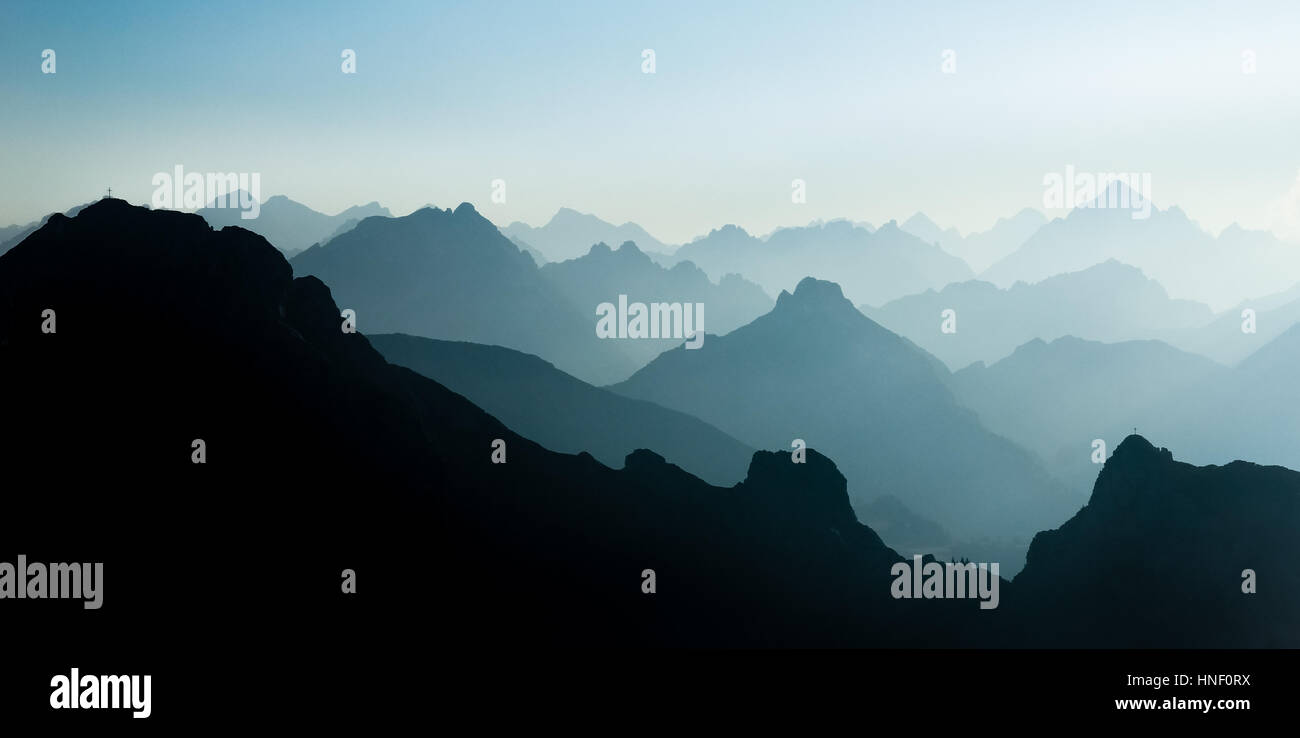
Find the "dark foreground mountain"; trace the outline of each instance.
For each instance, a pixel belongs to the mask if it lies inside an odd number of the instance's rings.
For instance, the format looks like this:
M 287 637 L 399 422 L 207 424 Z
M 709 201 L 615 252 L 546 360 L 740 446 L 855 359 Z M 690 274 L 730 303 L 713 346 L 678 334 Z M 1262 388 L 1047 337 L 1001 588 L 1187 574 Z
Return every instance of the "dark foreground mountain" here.
M 0 255 L 4 254 L 45 224 L 53 214 L 46 216 L 39 220 L 23 225 L 12 225 L 0 230 Z M 69 217 L 74 216 L 87 205 L 79 205 L 62 213 Z
M 0 438 L 7 560 L 105 562 L 104 608 L 88 613 L 75 601 L 4 600 L 6 626 L 22 636 L 6 650 L 6 663 L 38 674 L 73 663 L 155 674 L 182 674 L 201 696 L 222 677 L 246 678 L 249 660 L 356 662 L 361 655 L 552 645 L 858 645 L 900 647 L 1000 644 L 1113 645 L 1295 645 L 1297 473 L 1243 463 L 1196 469 L 1130 438 L 1105 466 L 1089 505 L 1060 529 L 1037 536 L 1024 574 L 1004 587 L 1000 608 L 979 611 L 974 600 L 893 599 L 890 569 L 900 559 L 854 518 L 843 475 L 815 450 L 799 465 L 785 452 L 756 452 L 744 481 L 728 489 L 707 485 L 649 451 L 633 452 L 619 471 L 588 456 L 548 452 L 436 382 L 385 362 L 362 335 L 341 332 L 338 307 L 318 279 L 294 278 L 284 258 L 259 236 L 235 227 L 214 231 L 198 216 L 148 210 L 105 199 L 73 218 L 58 215 L 0 260 L 0 385 L 8 389 Z M 273 683 L 301 709 L 345 696 L 314 679 Z M 1256 571 L 1259 595 L 1240 594 L 1241 569 Z M 357 573 L 357 595 L 339 592 L 343 569 Z M 506 443 L 507 464 L 490 462 L 495 439 Z M 644 570 L 656 572 L 656 593 L 642 593 Z M 194 439 L 204 439 L 205 463 L 195 464 Z
M 744 478 L 754 450 L 694 417 L 644 401 L 631 399 L 605 389 L 594 387 L 565 373 L 540 358 L 501 347 L 462 342 L 449 342 L 397 334 L 369 335 L 368 340 L 389 362 L 411 369 L 464 396 L 518 432 L 552 450 L 568 453 L 590 452 L 601 463 L 617 469 L 634 449 L 652 449 L 687 471 L 715 485 L 729 486 Z
M 238 207 L 216 207 L 217 202 L 196 212 L 217 229 L 227 226 L 236 226 L 250 230 L 261 235 L 289 257 L 317 243 L 321 243 L 367 217 L 392 215 L 375 201 L 363 206 L 354 206 L 334 215 L 327 215 L 282 195 L 276 195 L 261 204 L 258 217 L 244 220 Z M 228 196 L 228 202 L 239 203 L 239 194 Z
M 316 276 L 329 284 L 340 306 L 356 311 L 358 328 L 364 332 L 399 333 L 504 346 L 543 357 L 570 374 L 597 385 L 625 379 L 639 365 L 626 353 L 628 341 L 602 340 L 596 335 L 596 304 L 579 310 L 563 293 L 541 275 L 535 262 L 465 202 L 453 211 L 426 207 L 402 218 L 370 218 L 325 244 L 316 246 L 292 258 L 295 274 Z
M 1134 429 L 1168 440 L 1184 460 L 1197 464 L 1223 464 L 1240 458 L 1300 469 L 1300 387 L 1295 380 L 1295 367 L 1300 364 L 1300 324 L 1277 337 L 1232 369 L 1156 341 L 1135 341 L 1107 344 L 1065 337 L 1049 343 L 1033 340 L 992 366 L 975 365 L 954 374 L 950 383 L 961 402 L 977 412 L 985 426 L 1038 453 L 1054 473 L 1073 485 L 1094 480 L 1099 466 L 1091 462 L 1093 441 L 1100 438 L 1109 448 Z
M 699 350 L 676 349 L 666 352 L 613 390 L 689 413 L 758 448 L 788 447 L 799 438 L 837 458 L 858 509 L 880 496 L 893 495 L 914 512 L 939 524 L 960 541 L 977 537 L 1022 538 L 1025 545 L 1036 530 L 1059 524 L 1082 505 L 1082 494 L 1069 494 L 1029 453 L 981 426 L 974 413 L 958 405 L 945 383 L 948 373 L 935 358 L 865 317 L 848 302 L 835 284 L 806 278 L 793 293 L 782 293 L 773 311 L 724 337 L 710 336 Z
M 1017 348 L 1011 355 L 989 366 L 975 364 L 953 374 L 950 384 L 961 403 L 976 411 L 985 426 L 1038 454 L 1048 468 L 1073 487 L 1090 489 L 1101 466 L 1092 460 L 1094 439 L 1101 439 L 1110 450 L 1135 427 L 1164 434 L 1174 431 L 1163 423 L 1169 407 L 1184 404 L 1200 408 L 1206 386 L 1234 386 L 1230 370 L 1203 357 L 1181 351 L 1158 341 L 1129 341 L 1109 344 L 1066 337 L 1047 342 L 1036 339 Z M 1219 421 L 1215 416 L 1198 418 L 1187 431 L 1208 431 Z
M 57 638 L 24 638 L 41 657 L 61 663 L 136 664 L 144 674 L 238 667 L 255 654 L 273 653 L 290 665 L 298 655 L 404 653 L 412 649 L 470 648 L 479 653 L 508 646 L 698 644 L 937 646 L 987 642 L 984 631 L 999 615 L 968 600 L 893 599 L 890 568 L 900 558 L 854 518 L 843 477 L 828 459 L 810 450 L 805 464 L 793 464 L 786 453 L 757 452 L 744 481 L 730 488 L 711 487 L 647 450 L 632 453 L 621 471 L 608 468 L 590 456 L 553 453 L 526 439 L 439 383 L 385 362 L 360 333 L 345 333 L 328 288 L 314 277 L 293 278 L 290 265 L 264 238 L 236 227 L 215 231 L 199 216 L 134 207 L 105 199 L 72 218 L 59 215 L 0 260 L 0 385 L 8 389 L 0 448 L 6 521 L 6 550 L 39 560 L 105 562 L 105 607 L 89 618 L 76 602 L 4 603 L 13 633 L 59 633 Z M 344 568 L 357 574 L 356 595 L 339 591 Z M 656 573 L 656 593 L 642 593 L 644 570 Z M 490 461 L 497 438 L 505 443 L 507 463 Z M 204 441 L 205 463 L 195 463 L 195 439 Z
M 1300 640 L 1300 556 L 1294 534 L 1300 527 L 1300 472 L 1238 461 L 1222 466 L 1195 467 L 1175 460 L 1169 450 L 1156 448 L 1141 436 L 1128 436 L 1101 470 L 1088 505 L 1062 527 L 1035 536 L 1024 570 L 1015 578 L 1006 602 L 1025 645 L 1065 647 L 1299 647 Z M 1242 590 L 1250 582 L 1253 594 Z

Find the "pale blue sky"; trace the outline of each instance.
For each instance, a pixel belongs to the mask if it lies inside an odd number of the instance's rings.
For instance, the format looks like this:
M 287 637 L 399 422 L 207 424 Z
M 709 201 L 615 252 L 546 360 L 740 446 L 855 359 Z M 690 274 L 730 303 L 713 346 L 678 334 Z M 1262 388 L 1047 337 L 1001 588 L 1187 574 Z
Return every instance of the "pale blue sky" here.
M 1026 206 L 1042 207 L 1043 176 L 1072 164 L 1080 170 L 1151 172 L 1157 206 L 1177 204 L 1214 233 L 1233 221 L 1270 228 L 1288 191 L 1300 206 L 1300 2 L 1195 3 L 683 2 L 171 2 L 6 2 L 0 8 L 0 224 L 25 221 L 97 197 L 107 186 L 133 202 L 149 202 L 152 175 L 180 164 L 190 171 L 260 172 L 263 197 L 282 193 L 328 213 L 375 199 L 401 214 L 429 202 L 446 207 L 468 200 L 500 225 L 518 219 L 539 225 L 564 205 L 616 222 L 634 220 L 666 242 L 682 242 L 729 221 L 759 233 L 820 218 L 884 221 L 923 210 L 942 225 L 978 231 Z M 358 74 L 342 75 L 340 51 L 356 49 Z M 790 203 L 790 180 L 807 181 L 807 204 Z M 57 74 L 41 74 L 41 51 L 57 51 Z M 657 74 L 641 74 L 641 51 L 656 50 Z M 490 182 L 505 179 L 507 203 L 490 202 Z M 956 50 L 957 74 L 941 73 L 943 49 Z M 1241 54 L 1255 51 L 1258 73 L 1243 75 Z

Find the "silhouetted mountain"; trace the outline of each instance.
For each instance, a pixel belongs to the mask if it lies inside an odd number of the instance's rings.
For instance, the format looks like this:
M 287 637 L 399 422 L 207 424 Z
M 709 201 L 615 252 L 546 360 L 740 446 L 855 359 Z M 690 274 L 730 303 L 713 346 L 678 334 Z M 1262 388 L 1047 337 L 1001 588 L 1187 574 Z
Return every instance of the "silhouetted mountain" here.
M 778 230 L 765 239 L 755 238 L 736 226 L 728 226 L 714 231 L 704 238 L 682 246 L 674 255 L 680 261 L 689 260 L 714 278 L 729 273 L 738 273 L 762 286 L 770 295 L 793 289 L 801 274 L 842 283 L 845 294 L 857 303 L 882 304 L 895 298 L 971 278 L 973 274 L 963 261 L 903 231 L 892 221 L 873 233 L 844 221 L 832 221 L 821 226 Z
M 23 225 L 13 225 L 0 230 L 0 255 L 2 255 L 17 245 L 43 225 L 54 215 L 50 214 L 37 221 Z M 90 203 L 75 206 L 62 214 L 72 218 Z
M 1132 219 L 1132 209 L 1095 208 L 1075 208 L 1064 218 L 1058 218 L 1038 229 L 1021 247 L 980 274 L 980 279 L 1006 288 L 1018 281 L 1034 283 L 1060 273 L 1079 271 L 1112 258 L 1134 266 L 1166 287 L 1172 296 L 1203 302 L 1220 310 L 1250 297 L 1284 289 L 1300 281 L 1300 247 L 1278 241 L 1271 233 L 1246 231 L 1236 226 L 1226 230 L 1216 239 L 1201 229 L 1177 207 L 1162 210 L 1152 207 L 1148 219 Z M 1110 202 L 1110 189 L 1097 200 Z M 1117 183 L 1110 188 L 1121 194 L 1125 188 Z
M 596 335 L 596 304 L 579 311 L 538 269 L 534 262 L 466 202 L 453 211 L 427 208 L 400 218 L 370 218 L 326 244 L 315 246 L 292 258 L 295 273 L 316 276 L 329 283 L 340 304 L 356 311 L 360 331 L 406 333 L 434 338 L 500 345 L 540 356 L 585 381 L 600 385 L 625 378 L 638 366 L 626 353 L 626 345 L 635 341 L 602 340 Z
M 901 229 L 916 236 L 927 243 L 935 243 L 949 253 L 963 259 L 977 274 L 1014 251 L 1048 221 L 1043 214 L 1031 208 L 1025 208 L 1011 218 L 999 218 L 989 231 L 971 233 L 964 237 L 954 228 L 942 229 L 923 213 L 917 213 L 902 224 Z
M 568 208 L 561 208 L 546 225 L 536 228 L 518 221 L 500 229 L 503 234 L 513 239 L 517 238 L 541 252 L 548 261 L 562 261 L 584 256 L 595 243 L 620 243 L 632 241 L 645 251 L 665 252 L 673 250 L 653 237 L 637 224 L 628 222 L 617 227 L 593 215 L 581 213 Z
M 1300 648 L 1300 560 L 1295 543 L 1295 531 L 1300 528 L 1300 473 L 1239 461 L 1223 466 L 1196 467 L 1175 461 L 1169 450 L 1154 448 L 1144 437 L 1131 435 L 1121 443 L 1099 473 L 1089 504 L 1060 528 L 1036 535 L 1026 565 L 1004 597 L 1026 645 L 1069 647 L 1285 647 Z M 1256 575 L 1257 592 L 1243 593 L 1243 571 L 1249 569 Z
M 1028 452 L 982 428 L 973 412 L 959 406 L 946 385 L 946 373 L 941 364 L 909 342 L 878 325 L 853 308 L 835 284 L 806 277 L 792 294 L 782 292 L 772 312 L 723 337 L 710 336 L 699 350 L 674 349 L 665 353 L 612 390 L 687 412 L 758 448 L 790 447 L 796 437 L 838 457 L 858 510 L 877 497 L 892 494 L 922 517 L 933 520 L 961 540 L 980 535 L 1027 540 L 1035 530 L 1066 518 L 1082 502 L 1046 473 Z
M 744 481 L 729 489 L 708 486 L 650 451 L 634 451 L 616 471 L 586 455 L 557 454 L 527 440 L 439 383 L 384 361 L 363 335 L 339 330 L 339 308 L 319 279 L 298 277 L 264 238 L 239 228 L 214 231 L 198 216 L 103 200 L 73 218 L 58 215 L 0 259 L 0 383 L 11 388 L 0 430 L 0 462 L 9 480 L 40 480 L 3 488 L 8 547 L 38 559 L 103 561 L 109 583 L 103 611 L 31 606 L 10 608 L 6 622 L 20 633 L 36 625 L 76 637 L 17 641 L 6 655 L 38 648 L 42 658 L 84 663 L 136 663 L 164 620 L 203 628 L 204 637 L 176 647 L 176 663 L 240 663 L 271 648 L 291 663 L 344 633 L 355 653 L 392 653 L 428 637 L 476 646 L 603 645 L 968 646 L 972 645 L 1295 646 L 1300 571 L 1292 543 L 1300 512 L 1300 474 L 1243 463 L 1194 469 L 1137 438 L 1126 439 L 1103 469 L 1088 505 L 1063 526 L 1036 536 L 1025 571 L 1004 589 L 999 610 L 978 610 L 975 600 L 893 599 L 891 567 L 901 559 L 853 517 L 844 477 L 816 450 L 796 465 L 786 452 L 755 452 Z M 780 355 L 762 355 L 756 376 L 774 377 L 791 356 L 801 381 L 779 381 L 750 399 L 787 394 L 817 400 L 816 338 L 806 318 L 829 317 L 877 337 L 868 345 L 835 343 L 880 371 L 853 373 L 857 385 L 893 388 L 920 424 L 889 428 L 929 450 L 924 466 L 953 468 L 951 415 L 927 400 L 926 380 L 899 387 L 894 377 L 925 375 L 936 363 L 850 309 L 812 309 L 818 301 L 845 302 L 827 286 L 809 281 L 760 320 L 693 352 L 669 351 L 672 359 L 740 354 L 747 333 L 768 330 L 795 337 Z M 1280 344 L 1259 358 L 1259 370 L 1279 370 L 1295 344 Z M 358 571 L 360 595 L 339 596 L 340 570 Z M 1241 594 L 1241 570 L 1257 572 L 1259 595 Z M 656 571 L 656 594 L 640 592 L 644 569 Z M 493 440 L 506 443 L 507 464 L 490 462 Z M 193 463 L 195 438 L 205 440 L 206 463 Z
M 897 600 L 890 596 L 890 566 L 900 558 L 852 516 L 843 476 L 815 450 L 797 465 L 785 453 L 755 452 L 745 481 L 729 489 L 711 487 L 648 451 L 634 452 L 619 471 L 586 456 L 548 452 L 432 380 L 385 362 L 361 334 L 343 332 L 328 288 L 312 276 L 293 279 L 290 265 L 263 237 L 238 228 L 214 231 L 198 216 L 103 200 L 71 219 L 60 215 L 0 259 L 0 383 L 23 389 L 6 400 L 0 459 L 10 479 L 40 479 L 39 487 L 5 486 L 5 517 L 24 522 L 6 534 L 10 550 L 105 562 L 109 605 L 89 619 L 78 609 L 15 608 L 6 617 L 10 627 L 66 628 L 77 637 L 39 642 L 44 657 L 127 664 L 162 618 L 204 625 L 204 638 L 183 644 L 183 663 L 237 663 L 270 647 L 290 662 L 347 632 L 349 650 L 389 652 L 426 637 L 494 647 L 561 645 L 958 645 L 978 642 L 995 617 L 971 600 Z M 436 217 L 473 231 L 478 219 L 428 212 L 404 225 L 427 228 Z M 356 570 L 360 595 L 339 596 L 340 570 Z M 490 462 L 494 438 L 506 443 L 508 463 Z M 655 595 L 641 593 L 645 568 L 658 574 Z M 41 332 L 45 309 L 57 310 L 57 333 Z M 192 439 L 206 441 L 206 463 L 193 463 Z M 213 596 L 227 585 L 239 596 Z
M 347 223 L 373 216 L 390 216 L 389 211 L 375 202 L 362 206 L 354 206 L 332 216 L 314 210 L 283 195 L 275 195 L 261 204 L 258 217 L 245 220 L 237 206 L 217 207 L 219 203 L 213 202 L 206 208 L 197 211 L 212 227 L 238 226 L 260 234 L 289 257 L 317 243 L 322 243 L 347 230 Z M 238 203 L 239 193 L 227 196 L 227 203 Z
M 1230 370 L 1207 359 L 1180 351 L 1158 341 L 1103 343 L 1066 337 L 1047 343 L 1038 338 L 1017 348 L 1011 355 L 990 366 L 975 364 L 952 375 L 950 384 L 961 403 L 977 412 L 984 426 L 1038 454 L 1050 469 L 1074 488 L 1089 488 L 1101 466 L 1092 462 L 1094 438 L 1103 440 L 1110 449 L 1134 427 L 1152 428 L 1163 422 L 1164 408 L 1171 403 L 1197 402 L 1202 385 L 1233 384 Z M 1196 421 L 1196 428 L 1212 425 L 1216 419 L 1209 416 Z
M 621 293 L 627 295 L 629 302 L 655 302 L 704 304 L 705 310 L 703 326 L 707 333 L 724 334 L 769 311 L 774 303 L 760 287 L 734 274 L 725 275 L 715 285 L 703 271 L 685 261 L 669 268 L 658 265 L 632 243 L 627 241 L 614 251 L 602 242 L 594 245 L 586 255 L 577 259 L 545 264 L 539 271 L 580 313 L 594 315 L 596 307 L 602 303 L 617 303 Z M 637 366 L 642 366 L 660 353 L 682 343 L 682 337 L 623 341 L 621 347 Z
M 462 342 L 449 342 L 397 334 L 369 335 L 369 341 L 389 362 L 409 368 L 464 396 L 518 432 L 552 450 L 567 453 L 589 452 L 599 461 L 616 469 L 636 449 L 652 449 L 673 463 L 712 484 L 726 486 L 742 480 L 754 450 L 698 419 L 645 401 L 631 399 L 585 383 L 561 371 L 540 358 L 501 347 Z
M 1203 326 L 1213 318 L 1208 306 L 1184 300 L 1171 300 L 1160 285 L 1135 268 L 1112 260 L 1077 272 L 1049 278 L 1035 284 L 1018 283 L 1006 290 L 980 280 L 949 285 L 939 292 L 929 291 L 897 300 L 878 308 L 860 307 L 869 317 L 915 342 L 956 370 L 978 360 L 989 364 L 1007 356 L 1014 348 L 1034 339 L 1052 340 L 1066 335 L 1109 342 L 1157 338 L 1169 341 Z M 944 311 L 952 308 L 956 313 L 956 333 L 943 333 Z

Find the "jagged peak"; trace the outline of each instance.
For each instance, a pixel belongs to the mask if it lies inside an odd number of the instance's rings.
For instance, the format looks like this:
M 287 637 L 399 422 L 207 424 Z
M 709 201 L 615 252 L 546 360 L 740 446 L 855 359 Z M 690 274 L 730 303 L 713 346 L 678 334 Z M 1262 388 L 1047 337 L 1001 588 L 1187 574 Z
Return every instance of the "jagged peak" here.
M 807 305 L 838 305 L 842 303 L 852 306 L 844 296 L 841 288 L 837 283 L 825 280 L 820 280 L 809 276 L 800 280 L 793 293 L 783 290 L 776 303 L 779 308 L 783 303 Z
M 1112 462 L 1128 463 L 1164 460 L 1173 461 L 1172 452 L 1165 448 L 1158 448 L 1143 436 L 1134 433 L 1127 436 L 1114 450 L 1108 464 Z

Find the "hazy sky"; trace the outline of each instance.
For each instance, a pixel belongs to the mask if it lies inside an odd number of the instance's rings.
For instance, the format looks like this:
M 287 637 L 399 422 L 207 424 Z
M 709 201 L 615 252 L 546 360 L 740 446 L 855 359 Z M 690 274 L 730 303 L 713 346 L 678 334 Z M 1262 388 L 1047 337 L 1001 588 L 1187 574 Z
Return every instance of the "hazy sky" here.
M 430 202 L 446 208 L 467 200 L 500 225 L 518 219 L 539 225 L 564 205 L 619 223 L 633 219 L 666 243 L 683 242 L 729 221 L 755 232 L 837 216 L 878 223 L 923 210 L 942 225 L 978 231 L 1026 206 L 1042 208 L 1044 174 L 1065 170 L 1150 172 L 1157 206 L 1177 205 L 1214 233 L 1234 221 L 1263 229 L 1284 216 L 1300 232 L 1300 2 L 1039 3 L 596 1 L 532 2 L 5 2 L 0 8 L 0 226 L 97 198 L 108 186 L 131 202 L 149 202 L 154 174 L 182 164 L 188 171 L 260 172 L 263 197 L 282 193 L 326 213 L 375 199 L 400 214 Z M 790 182 L 807 181 L 807 204 L 791 204 Z M 356 50 L 357 74 L 342 74 L 340 53 Z M 56 51 L 57 73 L 41 73 L 43 49 Z M 491 203 L 491 181 L 506 181 L 506 203 Z M 642 74 L 642 49 L 656 52 L 656 74 Z M 944 49 L 956 51 L 956 74 L 942 73 Z M 1254 51 L 1256 74 L 1242 73 L 1244 50 Z

